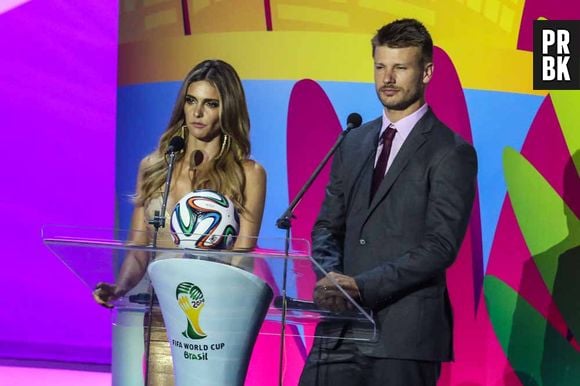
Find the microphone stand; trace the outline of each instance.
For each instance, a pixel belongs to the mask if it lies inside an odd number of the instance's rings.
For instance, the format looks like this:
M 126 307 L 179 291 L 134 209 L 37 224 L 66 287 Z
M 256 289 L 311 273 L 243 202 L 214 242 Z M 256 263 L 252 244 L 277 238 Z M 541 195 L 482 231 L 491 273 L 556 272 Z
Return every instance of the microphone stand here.
M 148 262 L 147 266 L 156 259 L 156 251 L 159 228 L 164 228 L 166 220 L 165 216 L 169 191 L 175 159 L 177 151 L 170 151 L 168 154 L 168 164 L 167 173 L 162 200 L 161 210 L 155 210 L 153 219 L 147 222 L 154 227 L 154 231 L 151 244 L 153 251 L 151 257 Z M 150 283 L 149 286 L 149 300 L 146 311 L 148 315 L 145 354 L 146 362 L 145 381 L 144 386 L 149 386 L 149 375 L 150 347 L 152 323 L 153 316 L 152 312 L 155 294 L 153 287 Z
M 335 143 L 322 160 L 302 187 L 283 214 L 276 221 L 276 226 L 280 229 L 285 229 L 285 247 L 284 254 L 282 290 L 282 321 L 280 341 L 279 362 L 279 374 L 278 385 L 282 386 L 283 382 L 282 375 L 282 370 L 285 347 L 286 313 L 287 315 L 287 279 L 288 263 L 290 244 L 290 232 L 292 224 L 292 219 L 295 218 L 293 211 L 300 202 L 305 193 L 311 186 L 331 157 L 336 151 L 349 132 L 354 128 L 360 126 L 360 121 L 358 125 L 348 124 L 337 139 Z

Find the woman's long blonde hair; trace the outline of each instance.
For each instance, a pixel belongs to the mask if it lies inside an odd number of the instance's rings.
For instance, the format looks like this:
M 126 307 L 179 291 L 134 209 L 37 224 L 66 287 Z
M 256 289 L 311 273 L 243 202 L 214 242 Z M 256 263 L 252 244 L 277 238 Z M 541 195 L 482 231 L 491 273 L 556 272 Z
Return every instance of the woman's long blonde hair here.
M 220 97 L 220 112 L 219 117 L 221 129 L 221 144 L 224 148 L 217 157 L 210 160 L 195 174 L 195 178 L 192 182 L 192 190 L 201 189 L 211 189 L 219 192 L 227 196 L 234 201 L 238 210 L 243 211 L 245 202 L 245 197 L 244 193 L 246 181 L 242 163 L 249 157 L 250 151 L 249 133 L 250 125 L 245 96 L 240 79 L 233 67 L 224 61 L 218 60 L 205 60 L 194 67 L 186 77 L 179 91 L 168 126 L 161 138 L 156 153 L 155 161 L 142 169 L 141 182 L 141 189 L 137 192 L 136 203 L 144 206 L 152 198 L 160 193 L 167 175 L 167 165 L 164 157 L 170 141 L 174 136 L 181 135 L 185 130 L 186 149 L 188 136 L 187 129 L 182 128 L 185 124 L 184 107 L 187 90 L 190 84 L 197 81 L 207 81 L 217 89 Z M 176 162 L 184 158 L 184 151 L 176 155 Z

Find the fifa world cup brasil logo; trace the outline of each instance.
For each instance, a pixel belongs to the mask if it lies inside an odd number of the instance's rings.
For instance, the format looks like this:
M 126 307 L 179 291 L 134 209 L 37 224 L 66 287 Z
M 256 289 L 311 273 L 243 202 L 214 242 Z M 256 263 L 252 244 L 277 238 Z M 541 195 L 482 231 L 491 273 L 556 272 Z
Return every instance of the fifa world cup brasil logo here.
M 201 328 L 199 321 L 200 314 L 204 306 L 205 301 L 201 289 L 192 283 L 186 282 L 181 282 L 176 289 L 176 296 L 178 304 L 185 314 L 188 321 L 186 330 L 182 332 L 183 336 L 192 339 L 202 339 L 207 336 Z

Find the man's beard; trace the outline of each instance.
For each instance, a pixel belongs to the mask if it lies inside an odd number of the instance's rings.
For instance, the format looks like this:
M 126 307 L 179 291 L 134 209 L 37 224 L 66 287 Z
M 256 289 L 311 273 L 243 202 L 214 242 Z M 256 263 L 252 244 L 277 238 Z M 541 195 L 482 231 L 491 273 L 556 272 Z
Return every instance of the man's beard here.
M 416 88 L 414 93 L 405 99 L 401 100 L 397 102 L 393 101 L 394 102 L 385 102 L 381 96 L 380 90 L 381 89 L 377 90 L 377 94 L 383 106 L 390 110 L 400 111 L 404 111 L 410 106 L 419 100 L 420 100 L 423 94 L 423 90 L 420 84 Z M 398 92 L 401 93 L 401 91 Z

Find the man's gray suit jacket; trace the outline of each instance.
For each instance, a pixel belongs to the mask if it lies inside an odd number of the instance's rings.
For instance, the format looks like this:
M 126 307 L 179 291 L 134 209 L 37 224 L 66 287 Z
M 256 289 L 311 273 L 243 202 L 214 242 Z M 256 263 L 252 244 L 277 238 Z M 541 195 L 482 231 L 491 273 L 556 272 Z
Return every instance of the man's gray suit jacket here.
M 374 197 L 370 201 L 370 188 L 381 122 L 379 118 L 351 131 L 346 137 L 333 159 L 331 174 L 324 202 L 312 233 L 314 258 L 329 272 L 335 271 L 354 277 L 361 293 L 361 304 L 373 310 L 378 329 L 378 338 L 375 342 L 359 344 L 359 348 L 367 355 L 381 357 L 419 360 L 442 361 L 452 360 L 452 313 L 447 291 L 445 271 L 454 261 L 463 240 L 474 200 L 477 165 L 476 155 L 473 147 L 448 128 L 429 110 L 414 127 L 396 156 Z

